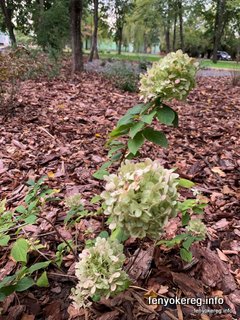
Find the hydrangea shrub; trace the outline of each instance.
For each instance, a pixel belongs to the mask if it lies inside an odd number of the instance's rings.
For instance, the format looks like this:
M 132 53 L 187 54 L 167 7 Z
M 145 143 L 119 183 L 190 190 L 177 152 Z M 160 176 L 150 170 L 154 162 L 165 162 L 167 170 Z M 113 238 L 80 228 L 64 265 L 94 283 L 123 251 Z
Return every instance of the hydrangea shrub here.
M 134 163 L 127 160 L 120 168 L 117 174 L 112 174 L 105 177 L 106 182 L 105 190 L 101 195 L 105 202 L 105 214 L 110 216 L 110 229 L 114 229 L 118 227 L 123 228 L 126 233 L 131 236 L 141 238 L 148 237 L 152 239 L 158 239 L 161 233 L 163 228 L 169 219 L 176 216 L 178 204 L 177 202 L 178 194 L 177 190 L 178 180 L 178 175 L 171 170 L 164 169 L 158 161 L 147 160 L 139 163 Z
M 165 101 L 169 101 L 175 98 L 179 100 L 186 98 L 189 93 L 195 85 L 195 78 L 198 67 L 198 63 L 192 58 L 182 52 L 182 50 L 178 50 L 177 52 L 172 52 L 162 59 L 157 62 L 153 64 L 152 68 L 148 69 L 147 73 L 141 76 L 140 85 L 140 92 L 143 98 L 147 101 L 157 98 Z
M 96 239 L 95 246 L 84 249 L 79 256 L 80 260 L 76 265 L 76 271 L 75 273 L 78 279 L 78 283 L 75 289 L 72 290 L 72 297 L 76 308 L 86 307 L 92 304 L 89 298 L 92 298 L 97 301 L 102 296 L 108 298 L 117 294 L 125 290 L 128 286 L 130 282 L 127 273 L 121 269 L 125 260 L 125 256 L 123 253 L 123 245 L 116 241 L 98 237 Z

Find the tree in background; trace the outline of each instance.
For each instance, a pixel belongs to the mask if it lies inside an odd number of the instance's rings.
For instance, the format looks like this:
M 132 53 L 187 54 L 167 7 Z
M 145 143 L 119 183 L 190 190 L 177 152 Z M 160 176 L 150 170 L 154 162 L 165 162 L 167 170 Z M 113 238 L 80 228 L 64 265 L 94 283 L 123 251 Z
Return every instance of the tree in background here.
M 89 58 L 89 61 L 91 61 L 94 59 L 92 58 L 99 59 L 98 48 L 98 35 L 99 9 L 99 0 L 93 0 L 93 14 L 94 28 L 92 38 L 92 43 L 91 50 Z
M 128 43 L 133 43 L 135 52 L 142 52 L 147 53 L 148 48 L 152 47 L 154 45 L 159 45 L 160 41 L 160 28 L 161 26 L 158 12 L 156 12 L 155 7 L 153 1 L 147 0 L 136 0 L 134 9 L 132 13 L 127 17 L 126 22 L 126 27 L 123 35 L 127 42 Z
M 34 26 L 37 42 L 43 49 L 48 51 L 55 56 L 61 51 L 69 40 L 70 28 L 70 19 L 69 15 L 68 4 L 66 0 L 59 0 L 54 2 L 52 6 L 48 10 L 44 10 L 43 6 L 36 5 L 35 8 L 36 8 L 33 14 Z
M 0 0 L 0 5 L 2 13 L 4 18 L 4 22 L 5 26 L 8 31 L 11 42 L 11 43 L 14 47 L 16 44 L 16 38 L 14 32 L 14 25 L 12 21 L 14 13 L 14 9 L 15 9 L 17 4 L 10 0 Z
M 216 63 L 217 61 L 217 52 L 221 43 L 221 39 L 223 34 L 226 20 L 225 21 L 226 5 L 227 0 L 217 0 L 216 8 L 215 23 L 214 29 L 213 46 L 213 62 Z
M 113 13 L 115 17 L 115 22 L 114 26 L 115 32 L 115 37 L 114 37 L 117 44 L 118 50 L 118 54 L 120 55 L 122 50 L 123 36 L 123 29 L 127 19 L 127 17 L 131 12 L 133 8 L 134 4 L 132 0 L 114 0 L 113 9 Z
M 79 72 L 83 70 L 83 59 L 82 42 L 81 25 L 82 19 L 83 5 L 83 1 L 81 0 L 70 0 L 70 12 L 71 30 L 71 34 L 72 56 L 72 72 L 74 73 Z

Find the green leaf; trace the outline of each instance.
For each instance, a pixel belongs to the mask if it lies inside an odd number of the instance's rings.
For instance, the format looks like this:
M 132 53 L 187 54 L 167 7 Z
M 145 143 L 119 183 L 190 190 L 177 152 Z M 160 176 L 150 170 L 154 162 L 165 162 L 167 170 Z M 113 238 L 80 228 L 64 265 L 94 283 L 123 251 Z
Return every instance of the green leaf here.
M 27 212 L 26 208 L 23 206 L 22 205 L 18 206 L 15 210 L 17 212 L 23 214 Z
M 33 192 L 29 193 L 25 198 L 25 201 L 28 205 L 30 202 L 35 196 Z
M 3 278 L 4 279 L 0 281 L 0 289 L 6 286 L 9 286 L 13 281 L 14 279 L 15 281 L 16 276 L 15 274 L 11 276 L 7 276 Z
M 102 296 L 98 294 L 94 294 L 91 298 L 94 302 L 100 301 L 101 297 Z
M 157 113 L 157 117 L 159 121 L 160 122 L 167 125 L 172 125 L 176 115 L 176 113 L 173 109 L 166 105 L 162 106 L 164 107 L 158 109 Z
M 195 237 L 189 236 L 182 244 L 183 248 L 185 248 L 188 252 L 189 250 L 189 249 L 194 242 L 196 241 Z
M 36 215 L 32 214 L 30 215 L 25 219 L 23 220 L 28 224 L 34 224 L 35 223 L 37 219 Z
M 117 127 L 110 132 L 109 136 L 113 138 L 115 138 L 123 135 L 127 133 L 129 128 L 134 124 L 133 120 L 132 122 L 126 125 L 122 125 L 118 127 Z
M 130 152 L 130 153 L 127 154 L 126 159 L 131 160 L 133 159 L 139 155 L 139 153 L 138 151 L 135 155 Z
M 134 137 L 138 132 L 142 130 L 142 129 L 145 125 L 144 122 L 136 122 L 131 128 L 129 134 L 130 137 L 133 138 L 134 138 Z
M 144 122 L 148 124 L 151 124 L 153 119 L 156 114 L 156 111 L 155 110 L 150 113 L 151 114 L 143 115 L 141 116 L 141 120 Z
M 157 245 L 161 244 L 165 244 L 168 247 L 174 247 L 174 246 L 179 244 L 185 239 L 188 237 L 188 234 L 183 233 L 185 234 L 180 234 L 175 236 L 173 239 L 169 240 L 159 240 L 161 241 L 157 242 Z
M 99 233 L 98 237 L 107 239 L 108 237 L 109 239 L 109 235 L 107 231 L 103 231 Z
M 47 278 L 47 273 L 45 270 L 39 278 L 38 277 L 37 283 L 36 281 L 37 286 L 42 287 L 48 287 L 49 285 L 48 276 Z
M 189 223 L 190 219 L 190 215 L 186 212 L 182 214 L 182 226 L 185 226 Z
M 157 131 L 151 128 L 145 128 L 142 132 L 145 138 L 150 141 L 156 144 L 166 148 L 168 146 L 168 142 L 164 133 L 159 131 Z
M 182 259 L 183 260 L 187 262 L 191 262 L 192 260 L 192 253 L 184 248 L 181 248 L 180 251 L 180 255 Z
M 34 280 L 30 277 L 25 277 L 18 281 L 18 282 L 15 286 L 15 290 L 19 292 L 20 292 L 24 291 L 28 289 L 35 284 Z
M 192 188 L 195 184 L 191 181 L 186 179 L 180 178 L 178 182 L 178 186 L 185 188 Z
M 172 124 L 173 124 L 174 127 L 178 127 L 179 121 L 178 115 L 176 111 L 175 113 L 175 117 Z
M 136 155 L 137 152 L 140 148 L 144 142 L 144 138 L 142 134 L 142 132 L 141 134 L 140 132 L 136 134 L 134 138 L 128 141 L 128 148 L 130 152 L 134 155 Z
M 116 152 L 116 151 L 121 150 L 124 146 L 124 144 L 120 144 L 122 145 L 119 145 L 111 147 L 111 148 L 108 153 L 108 157 L 112 157 L 110 156 Z
M 52 261 L 43 261 L 45 262 L 41 262 L 33 264 L 32 266 L 28 268 L 28 273 L 30 274 L 38 270 L 43 269 L 47 267 L 48 267 L 51 262 Z
M 108 171 L 99 169 L 99 170 L 96 171 L 92 176 L 97 179 L 102 180 L 104 179 L 102 178 L 106 175 L 109 175 L 109 172 Z
M 126 114 L 121 118 L 120 119 L 117 124 L 117 128 L 122 127 L 120 126 L 126 125 L 132 123 L 133 119 L 133 116 L 130 114 Z
M 127 111 L 126 115 L 131 116 L 140 114 L 146 105 L 144 104 L 139 104 L 133 107 Z
M 120 152 L 115 154 L 111 157 L 111 161 L 114 162 L 120 159 L 122 155 L 122 152 Z
M 30 179 L 25 183 L 29 186 L 34 186 L 35 185 L 35 181 L 32 179 Z
M 91 199 L 90 203 L 93 204 L 95 204 L 101 201 L 102 199 L 100 195 L 96 195 Z
M 37 204 L 39 200 L 34 200 L 36 201 L 31 202 L 28 207 L 28 210 L 31 211 L 36 208 Z
M 0 237 L 0 246 L 7 246 L 10 239 L 10 236 L 9 235 L 5 235 L 1 234 Z
M 27 263 L 27 253 L 29 248 L 29 244 L 26 239 L 20 238 L 18 239 L 17 239 L 13 246 L 11 250 L 11 255 L 16 262 L 22 262 Z
M 129 237 L 126 233 L 122 228 L 117 228 L 111 233 L 110 238 L 110 239 L 114 240 L 118 240 L 121 244 L 122 243 L 128 239 Z

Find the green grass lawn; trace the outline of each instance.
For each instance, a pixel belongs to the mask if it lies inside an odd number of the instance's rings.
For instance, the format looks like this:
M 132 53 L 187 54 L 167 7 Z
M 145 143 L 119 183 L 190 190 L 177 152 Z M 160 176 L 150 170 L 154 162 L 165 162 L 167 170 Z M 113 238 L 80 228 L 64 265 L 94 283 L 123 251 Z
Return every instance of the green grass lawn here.
M 161 56 L 152 54 L 147 54 L 127 53 L 123 53 L 120 55 L 114 52 L 110 52 L 112 53 L 100 53 L 100 58 L 103 59 L 107 59 L 111 58 L 112 59 L 130 61 L 134 61 L 138 62 L 143 61 L 153 62 L 158 60 L 161 59 Z M 202 67 L 207 68 L 228 69 L 239 69 L 240 71 L 240 63 L 238 63 L 234 61 L 219 61 L 215 64 L 210 60 L 205 59 L 201 59 L 200 62 Z

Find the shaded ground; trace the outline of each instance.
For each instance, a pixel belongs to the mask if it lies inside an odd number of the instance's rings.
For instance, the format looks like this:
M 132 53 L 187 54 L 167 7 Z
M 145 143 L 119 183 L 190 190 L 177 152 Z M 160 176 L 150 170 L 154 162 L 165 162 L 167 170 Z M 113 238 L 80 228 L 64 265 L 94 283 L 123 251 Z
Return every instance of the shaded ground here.
M 205 211 L 205 221 L 208 227 L 208 238 L 204 243 L 193 248 L 194 260 L 193 264 L 183 264 L 176 251 L 167 252 L 163 247 L 152 252 L 152 245 L 149 241 L 145 242 L 130 272 L 138 288 L 134 288 L 114 299 L 97 304 L 89 311 L 76 313 L 70 306 L 69 296 L 70 288 L 74 286 L 74 257 L 70 254 L 64 258 L 61 272 L 53 267 L 49 268 L 50 288 L 46 290 L 34 288 L 28 292 L 10 296 L 3 306 L 3 315 L 1 319 L 57 319 L 96 319 L 100 320 L 137 319 L 182 319 L 186 320 L 201 319 L 240 319 L 240 213 L 239 202 L 240 198 L 239 185 L 240 150 L 239 132 L 240 100 L 239 87 L 232 87 L 228 78 L 198 78 L 198 86 L 190 95 L 186 103 L 173 102 L 173 107 L 179 112 L 180 122 L 178 129 L 164 128 L 170 142 L 169 148 L 164 150 L 147 143 L 143 150 L 142 156 L 160 160 L 165 167 L 176 167 L 179 174 L 197 183 L 197 188 L 210 203 Z M 85 200 L 89 200 L 93 194 L 99 193 L 103 186 L 90 175 L 106 160 L 107 152 L 104 147 L 106 136 L 126 110 L 138 102 L 137 94 L 123 93 L 114 88 L 111 83 L 93 74 L 84 74 L 83 78 L 65 79 L 50 81 L 27 81 L 22 84 L 18 98 L 19 106 L 7 117 L 0 116 L 0 186 L 1 198 L 7 197 L 9 208 L 20 204 L 26 193 L 25 181 L 31 177 L 49 176 L 48 185 L 61 189 L 60 198 L 71 192 L 80 192 Z M 206 306 L 212 309 L 226 310 L 227 314 L 213 313 L 203 314 L 194 312 L 194 306 L 149 306 L 143 295 L 149 296 L 153 292 L 167 296 L 201 297 L 215 295 L 225 297 L 224 305 Z M 62 203 L 49 209 L 43 214 L 55 224 L 66 239 L 73 239 L 80 251 L 84 244 L 84 239 L 93 237 L 101 231 L 101 222 L 97 219 L 84 219 L 72 229 L 63 228 L 63 220 L 66 214 Z M 46 252 L 52 258 L 57 244 L 61 242 L 50 225 L 39 220 L 38 225 L 25 230 L 31 238 L 40 239 L 42 243 L 49 243 Z M 7 258 L 9 252 L 2 250 L 0 259 L 1 277 L 16 271 L 16 265 Z M 138 243 L 129 241 L 126 245 L 126 254 L 130 257 L 138 247 Z M 175 234 L 179 224 L 178 218 L 167 227 L 167 236 Z M 183 196 L 192 197 L 192 191 Z

